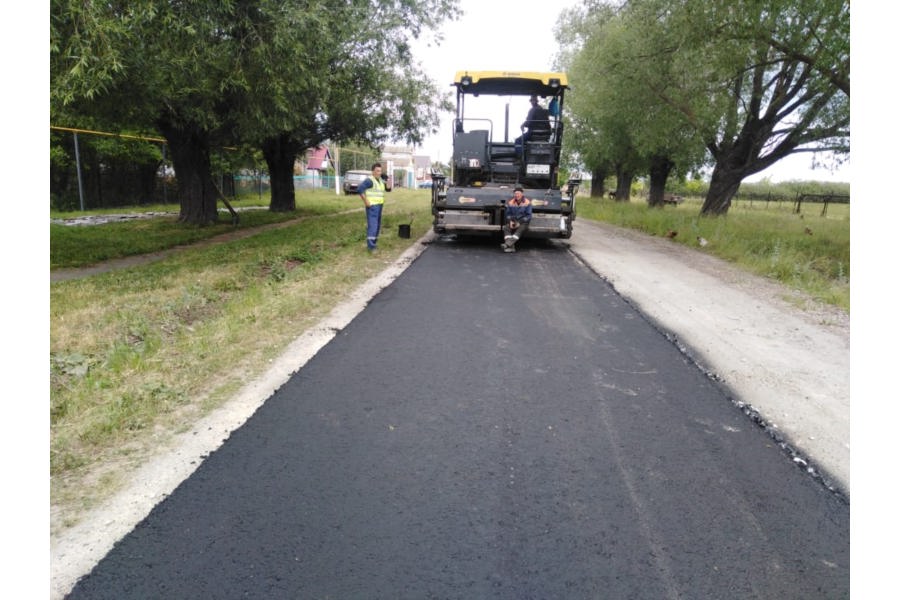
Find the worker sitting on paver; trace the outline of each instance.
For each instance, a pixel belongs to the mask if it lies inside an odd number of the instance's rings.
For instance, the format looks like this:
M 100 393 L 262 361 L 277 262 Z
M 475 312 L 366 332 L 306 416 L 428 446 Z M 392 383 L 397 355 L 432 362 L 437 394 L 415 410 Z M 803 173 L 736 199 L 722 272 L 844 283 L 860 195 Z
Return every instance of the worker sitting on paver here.
M 524 192 L 522 186 L 515 186 L 513 197 L 507 201 L 505 213 L 505 223 L 503 229 L 505 236 L 502 247 L 505 252 L 515 252 L 515 244 L 526 232 L 532 218 L 532 202 L 524 196 Z

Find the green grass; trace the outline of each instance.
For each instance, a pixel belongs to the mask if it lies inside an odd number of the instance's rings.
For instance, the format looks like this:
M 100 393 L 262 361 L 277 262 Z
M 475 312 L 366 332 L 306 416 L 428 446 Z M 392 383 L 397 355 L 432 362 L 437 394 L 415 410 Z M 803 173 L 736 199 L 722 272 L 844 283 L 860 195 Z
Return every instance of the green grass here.
M 50 284 L 50 342 L 51 500 L 56 511 L 55 529 L 77 522 L 80 512 L 97 504 L 120 485 L 122 476 L 180 431 L 228 399 L 246 382 L 253 379 L 294 340 L 431 228 L 429 191 L 397 190 L 388 195 L 378 258 L 366 253 L 364 216 L 359 198 L 322 191 L 297 193 L 297 212 L 277 215 L 264 210 L 242 212 L 239 230 L 278 222 L 283 226 L 258 229 L 254 235 L 213 244 L 195 244 L 154 263 Z M 849 307 L 849 215 L 832 206 L 826 219 L 811 208 L 802 218 L 787 211 L 733 208 L 727 218 L 699 219 L 699 201 L 690 200 L 681 206 L 649 211 L 644 203 L 619 203 L 579 198 L 578 219 L 595 219 L 657 235 L 678 231 L 674 240 L 722 257 L 839 306 Z M 234 230 L 226 216 L 225 223 L 203 228 L 177 224 L 172 216 L 83 227 L 51 226 L 51 254 L 54 267 L 88 265 L 102 259 L 162 250 L 202 240 Z M 412 222 L 412 239 L 398 238 L 396 226 Z M 177 212 L 177 207 L 138 207 L 135 211 Z M 697 237 L 708 239 L 708 246 L 699 248 Z M 244 205 L 259 204 L 255 196 Z
M 764 202 L 742 203 L 732 207 L 727 216 L 715 218 L 699 217 L 701 199 L 690 198 L 677 207 L 667 206 L 661 209 L 650 209 L 644 201 L 620 202 L 590 198 L 578 200 L 578 219 L 592 219 L 658 236 L 676 232 L 673 241 L 725 259 L 756 274 L 772 278 L 792 288 L 800 290 L 821 301 L 850 311 L 850 232 L 849 209 L 848 205 L 830 205 L 826 216 L 821 216 L 821 206 L 805 205 L 801 214 L 794 214 L 790 205 L 766 207 Z M 708 243 L 702 247 L 698 238 L 704 238 Z
M 307 217 L 332 214 L 361 207 L 361 202 L 357 196 L 337 196 L 332 192 L 322 190 L 297 194 L 297 210 L 289 213 L 274 213 L 267 210 L 239 210 L 239 222 L 237 226 L 232 225 L 230 212 L 222 212 L 218 223 L 201 228 L 177 222 L 178 205 L 158 205 L 141 207 L 131 211 L 152 213 L 165 212 L 174 214 L 147 219 L 114 222 L 100 226 L 73 226 L 51 223 L 50 269 L 79 267 L 112 259 L 160 251 L 179 245 L 193 243 L 230 232 Z M 51 219 L 68 219 L 92 215 L 127 214 L 128 210 L 119 208 L 73 213 L 51 213 Z M 235 209 L 262 208 L 255 195 L 232 203 Z
M 375 275 L 430 228 L 430 195 L 424 191 L 398 190 L 388 195 L 378 256 L 370 256 L 365 248 L 365 213 L 347 211 L 362 205 L 358 198 L 324 194 L 298 194 L 298 209 L 284 226 L 259 230 L 254 236 L 210 245 L 197 244 L 151 264 L 50 284 L 50 339 L 51 500 L 61 511 L 63 524 L 75 523 L 78 511 L 93 505 L 114 490 L 124 466 L 136 464 L 171 435 L 228 399 L 243 383 L 255 377 L 298 336 L 321 319 L 363 282 Z M 79 247 L 84 265 L 94 261 L 89 246 L 126 247 L 124 255 L 139 247 L 159 248 L 203 237 L 219 226 L 192 229 L 165 218 L 81 227 L 51 228 L 51 251 L 74 254 Z M 412 239 L 398 238 L 398 225 L 412 220 Z

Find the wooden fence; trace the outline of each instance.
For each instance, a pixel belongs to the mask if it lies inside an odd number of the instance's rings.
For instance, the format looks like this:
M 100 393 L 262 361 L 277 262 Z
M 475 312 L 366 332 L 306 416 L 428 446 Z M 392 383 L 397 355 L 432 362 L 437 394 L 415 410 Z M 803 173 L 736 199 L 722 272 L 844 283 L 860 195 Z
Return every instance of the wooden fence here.
M 794 213 L 801 213 L 801 207 L 803 202 L 809 202 L 822 203 L 822 209 L 821 216 L 826 216 L 829 203 L 849 204 L 850 200 L 850 195 L 826 194 L 798 194 L 795 203 Z
M 827 193 L 822 194 L 802 193 L 798 192 L 793 198 L 785 195 L 772 193 L 739 193 L 733 199 L 733 203 L 747 202 L 752 209 L 754 203 L 764 203 L 767 209 L 771 203 L 776 203 L 780 207 L 788 202 L 792 207 L 792 212 L 799 214 L 804 204 L 822 204 L 821 215 L 826 216 L 829 204 L 849 204 L 851 196 L 843 194 Z

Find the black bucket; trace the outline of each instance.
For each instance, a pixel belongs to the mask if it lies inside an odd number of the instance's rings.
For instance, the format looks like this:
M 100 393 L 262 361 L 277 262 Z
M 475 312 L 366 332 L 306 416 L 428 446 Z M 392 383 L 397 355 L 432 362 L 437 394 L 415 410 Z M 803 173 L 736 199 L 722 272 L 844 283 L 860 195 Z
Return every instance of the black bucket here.
M 411 224 L 400 224 L 398 234 L 399 238 L 408 239 L 411 237 Z

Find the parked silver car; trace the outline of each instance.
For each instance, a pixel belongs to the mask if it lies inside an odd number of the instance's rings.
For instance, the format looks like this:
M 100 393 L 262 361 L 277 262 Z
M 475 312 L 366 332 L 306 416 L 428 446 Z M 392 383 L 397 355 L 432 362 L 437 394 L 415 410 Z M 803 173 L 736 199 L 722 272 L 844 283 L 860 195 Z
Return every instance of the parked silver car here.
M 344 176 L 343 187 L 344 193 L 348 195 L 357 193 L 357 187 L 371 175 L 370 171 L 352 170 L 346 172 Z

